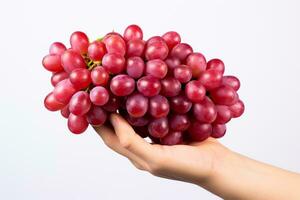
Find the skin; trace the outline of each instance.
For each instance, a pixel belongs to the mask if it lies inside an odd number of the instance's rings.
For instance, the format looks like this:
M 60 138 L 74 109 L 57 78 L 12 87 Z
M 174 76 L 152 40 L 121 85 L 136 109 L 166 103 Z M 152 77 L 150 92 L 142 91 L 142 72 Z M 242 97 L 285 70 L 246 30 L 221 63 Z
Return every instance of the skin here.
M 300 200 L 300 175 L 296 173 L 291 172 L 266 164 L 251 159 L 230 150 L 214 139 L 210 138 L 203 142 L 186 145 L 181 145 L 167 146 L 148 143 L 142 138 L 134 132 L 133 128 L 120 116 L 116 114 L 111 114 L 110 119 L 112 127 L 103 126 L 94 128 L 107 146 L 118 153 L 128 158 L 136 168 L 147 171 L 156 176 L 176 180 L 193 183 L 215 194 L 224 199 L 233 200 L 280 200 L 284 199 L 295 200 Z

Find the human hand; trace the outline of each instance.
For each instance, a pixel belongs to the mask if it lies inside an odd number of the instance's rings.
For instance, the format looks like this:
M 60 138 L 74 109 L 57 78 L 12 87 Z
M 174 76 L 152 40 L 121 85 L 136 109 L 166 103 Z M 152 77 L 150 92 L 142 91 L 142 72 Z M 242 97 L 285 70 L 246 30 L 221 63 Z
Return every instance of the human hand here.
M 203 142 L 199 143 L 192 143 L 188 145 L 180 145 L 168 146 L 149 143 L 139 136 L 127 122 L 119 115 L 113 113 L 110 117 L 112 128 L 106 126 L 94 127 L 96 131 L 101 137 L 107 146 L 118 153 L 126 157 L 139 169 L 147 171 L 156 176 L 193 183 L 201 185 L 202 181 L 207 181 L 213 175 L 216 168 L 225 157 L 229 150 L 220 144 L 217 140 L 210 138 Z

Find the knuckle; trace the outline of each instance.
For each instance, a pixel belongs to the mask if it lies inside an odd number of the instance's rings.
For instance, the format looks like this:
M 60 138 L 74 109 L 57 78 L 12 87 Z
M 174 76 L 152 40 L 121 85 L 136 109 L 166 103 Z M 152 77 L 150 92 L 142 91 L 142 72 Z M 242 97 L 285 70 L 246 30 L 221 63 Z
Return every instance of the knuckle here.
M 120 144 L 123 148 L 128 149 L 130 149 L 132 144 L 130 140 L 131 139 L 126 139 L 128 138 L 120 140 Z

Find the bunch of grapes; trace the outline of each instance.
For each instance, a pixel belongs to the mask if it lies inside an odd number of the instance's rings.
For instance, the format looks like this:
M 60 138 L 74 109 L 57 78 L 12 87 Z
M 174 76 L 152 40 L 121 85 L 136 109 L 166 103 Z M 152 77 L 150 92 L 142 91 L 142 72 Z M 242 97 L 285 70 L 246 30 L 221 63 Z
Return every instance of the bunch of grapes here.
M 44 101 L 45 107 L 51 111 L 60 111 L 62 116 L 68 119 L 68 129 L 75 134 L 83 133 L 90 123 L 93 126 L 100 126 L 108 122 L 107 118 L 110 113 L 119 113 L 128 121 L 140 136 L 152 138 L 152 142 L 167 145 L 172 145 L 195 141 L 203 141 L 209 137 L 220 138 L 225 134 L 227 122 L 242 115 L 244 111 L 244 104 L 239 98 L 237 91 L 240 87 L 240 81 L 234 76 L 224 76 L 225 65 L 220 59 L 212 59 L 207 62 L 205 58 L 201 53 L 195 52 L 189 44 L 181 42 L 181 37 L 177 32 L 171 31 L 159 36 L 154 36 L 147 40 L 143 40 L 143 31 L 138 25 L 130 25 L 125 30 L 123 35 L 116 32 L 110 32 L 100 39 L 90 42 L 85 33 L 81 32 L 74 32 L 70 38 L 71 47 L 67 49 L 63 43 L 55 42 L 50 46 L 49 54 L 44 57 L 42 63 L 45 69 L 52 72 L 51 83 L 54 87 L 53 91 L 48 94 Z

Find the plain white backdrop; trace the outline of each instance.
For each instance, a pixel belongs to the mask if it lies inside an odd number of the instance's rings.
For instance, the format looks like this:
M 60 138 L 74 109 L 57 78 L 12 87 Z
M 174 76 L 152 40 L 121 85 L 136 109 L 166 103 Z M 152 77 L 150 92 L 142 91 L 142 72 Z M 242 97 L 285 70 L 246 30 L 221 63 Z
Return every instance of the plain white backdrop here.
M 131 1 L 63 1 L 59 0 L 43 1 L 32 0 L 22 1 L 11 0 L 0 2 L 0 54 L 1 58 L 0 75 L 0 136 L 0 199 L 28 199 L 33 200 L 68 199 L 77 200 L 86 199 L 90 200 L 103 199 L 107 200 L 118 199 L 144 200 L 161 199 L 184 199 L 195 200 L 202 199 L 213 200 L 219 198 L 194 185 L 157 178 L 136 169 L 125 159 L 107 148 L 92 129 L 81 135 L 73 135 L 67 130 L 66 121 L 59 114 L 46 111 L 43 106 L 43 98 L 51 89 L 50 74 L 42 68 L 41 59 L 47 53 L 50 42 L 61 41 L 68 45 L 69 36 L 73 31 L 80 30 L 86 32 L 92 40 L 112 30 L 123 32 L 126 26 L 133 23 L 140 25 L 144 31 L 145 38 L 155 35 L 160 35 L 169 30 L 177 30 L 181 35 L 183 41 L 191 44 L 195 50 L 204 53 L 208 59 L 215 57 L 223 59 L 226 66 L 226 74 L 233 74 L 239 77 L 242 83 L 239 94 L 246 104 L 246 111 L 241 119 L 236 119 L 229 123 L 227 134 L 221 141 L 230 148 L 245 155 L 286 169 L 300 172 L 299 146 L 300 136 L 300 77 L 300 6 L 299 1 L 230 1 L 226 0 L 188 1 L 173 0 Z

